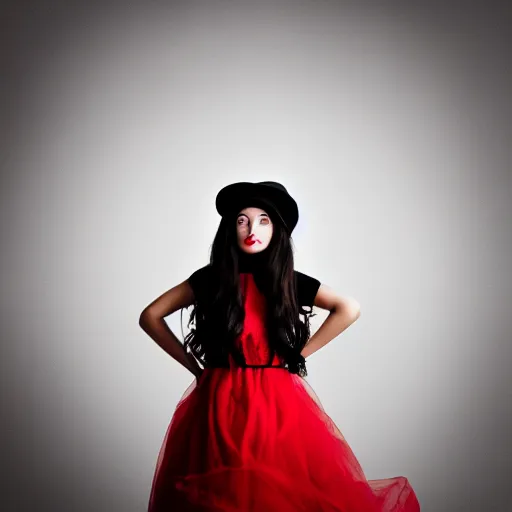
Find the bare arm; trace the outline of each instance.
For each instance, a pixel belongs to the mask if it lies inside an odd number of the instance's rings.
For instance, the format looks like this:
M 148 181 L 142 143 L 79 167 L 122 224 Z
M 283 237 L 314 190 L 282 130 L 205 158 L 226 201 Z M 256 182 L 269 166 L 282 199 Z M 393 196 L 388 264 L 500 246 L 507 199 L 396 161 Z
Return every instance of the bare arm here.
M 194 301 L 194 293 L 188 281 L 185 281 L 167 291 L 157 298 L 144 309 L 140 315 L 139 321 L 139 325 L 163 350 L 187 369 L 198 378 L 203 370 L 196 360 L 191 354 L 187 353 L 182 342 L 178 339 L 170 329 L 164 319 L 165 317 L 178 310 L 190 306 Z
M 315 297 L 314 304 L 316 306 L 330 311 L 329 315 L 315 333 L 311 337 L 306 345 L 301 352 L 301 355 L 306 358 L 324 346 L 346 329 L 360 317 L 360 305 L 354 298 L 341 296 L 337 294 L 334 290 L 324 284 L 321 284 Z

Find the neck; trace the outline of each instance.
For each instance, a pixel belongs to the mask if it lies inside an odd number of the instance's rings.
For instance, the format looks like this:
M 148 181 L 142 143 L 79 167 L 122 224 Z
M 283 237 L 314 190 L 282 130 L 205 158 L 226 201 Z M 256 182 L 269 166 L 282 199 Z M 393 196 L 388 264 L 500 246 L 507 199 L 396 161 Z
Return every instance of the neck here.
M 265 264 L 267 255 L 267 250 L 252 254 L 248 254 L 240 250 L 238 251 L 239 255 L 238 259 L 239 271 L 241 273 L 253 273 L 257 272 L 263 268 Z

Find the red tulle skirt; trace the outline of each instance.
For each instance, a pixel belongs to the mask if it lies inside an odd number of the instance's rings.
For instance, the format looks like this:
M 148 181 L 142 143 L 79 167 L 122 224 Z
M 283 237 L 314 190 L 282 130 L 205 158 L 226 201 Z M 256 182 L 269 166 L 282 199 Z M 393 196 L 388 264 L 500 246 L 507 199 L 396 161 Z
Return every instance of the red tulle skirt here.
M 149 512 L 179 511 L 266 512 L 418 512 L 420 508 L 416 495 L 407 478 L 400 476 L 378 480 L 367 480 L 359 463 L 339 430 L 323 408 L 318 398 L 306 380 L 281 368 L 231 368 L 206 368 L 197 385 L 194 381 L 180 399 L 165 436 L 158 458 L 148 508 Z

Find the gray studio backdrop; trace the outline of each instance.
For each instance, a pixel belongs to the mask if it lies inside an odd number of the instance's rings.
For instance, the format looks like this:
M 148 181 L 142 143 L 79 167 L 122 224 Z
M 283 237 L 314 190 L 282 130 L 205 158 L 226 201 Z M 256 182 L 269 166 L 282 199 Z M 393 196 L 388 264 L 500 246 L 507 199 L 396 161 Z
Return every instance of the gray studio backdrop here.
M 294 238 L 296 267 L 361 303 L 361 316 L 355 324 L 308 360 L 309 381 L 351 446 L 369 478 L 405 475 L 414 487 L 425 512 L 505 512 L 510 502 L 512 275 L 510 271 L 512 237 L 509 15 L 498 3 L 288 1 L 105 2 L 19 2 L 3 8 L 2 63 L 1 241 L 2 245 L 2 510 L 11 511 L 141 512 L 146 507 L 157 454 L 177 402 L 194 377 L 164 353 L 138 326 L 139 313 L 149 302 L 205 264 L 219 219 L 213 203 L 216 192 L 229 182 L 275 180 L 283 182 L 302 208 Z M 181 338 L 179 312 L 166 320 Z M 315 326 L 327 315 L 318 309 Z

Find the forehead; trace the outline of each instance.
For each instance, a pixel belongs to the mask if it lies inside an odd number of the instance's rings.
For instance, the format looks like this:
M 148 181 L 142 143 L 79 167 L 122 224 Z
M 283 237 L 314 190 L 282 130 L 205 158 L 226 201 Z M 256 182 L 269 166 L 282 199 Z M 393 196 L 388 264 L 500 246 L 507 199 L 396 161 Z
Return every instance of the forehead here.
M 263 209 L 256 207 L 246 207 L 239 211 L 238 215 L 245 215 L 249 217 L 256 217 L 262 215 L 268 215 L 267 211 Z

